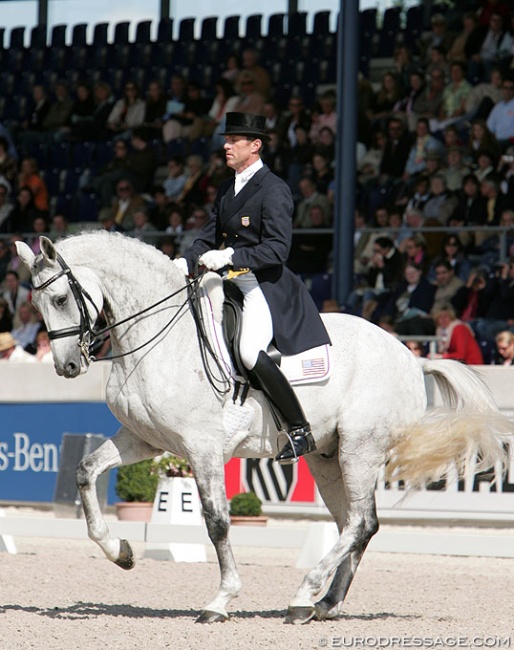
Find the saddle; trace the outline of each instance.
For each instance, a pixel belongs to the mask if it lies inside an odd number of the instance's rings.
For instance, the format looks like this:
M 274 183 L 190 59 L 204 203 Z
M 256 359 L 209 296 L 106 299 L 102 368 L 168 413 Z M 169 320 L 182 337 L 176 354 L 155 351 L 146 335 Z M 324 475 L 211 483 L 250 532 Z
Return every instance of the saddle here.
M 222 328 L 225 341 L 235 370 L 237 374 L 245 379 L 254 388 L 261 389 L 256 377 L 244 365 L 240 356 L 240 342 L 242 326 L 242 317 L 244 296 L 235 283 L 229 280 L 224 280 L 223 285 L 224 295 Z M 272 343 L 271 343 L 266 352 L 279 367 L 281 363 L 281 354 Z

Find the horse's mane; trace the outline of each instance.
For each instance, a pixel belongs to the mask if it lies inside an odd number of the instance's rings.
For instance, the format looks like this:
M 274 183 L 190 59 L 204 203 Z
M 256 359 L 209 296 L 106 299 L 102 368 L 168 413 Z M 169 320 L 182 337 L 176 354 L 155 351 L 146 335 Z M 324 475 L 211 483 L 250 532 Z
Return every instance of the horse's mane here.
M 167 256 L 153 246 L 119 233 L 114 233 L 103 231 L 86 231 L 57 241 L 56 247 L 67 263 L 89 266 L 93 269 L 97 268 L 96 259 L 105 267 L 134 276 L 134 280 L 141 280 L 146 268 L 151 274 L 150 276 L 154 283 L 169 277 L 170 281 L 176 280 L 181 276 L 177 268 Z M 149 277 L 142 278 L 147 282 Z

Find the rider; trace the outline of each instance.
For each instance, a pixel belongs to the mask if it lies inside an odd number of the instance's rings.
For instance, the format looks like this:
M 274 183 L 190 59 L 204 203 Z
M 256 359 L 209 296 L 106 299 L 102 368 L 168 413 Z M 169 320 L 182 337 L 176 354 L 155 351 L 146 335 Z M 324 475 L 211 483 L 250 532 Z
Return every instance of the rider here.
M 286 183 L 270 171 L 261 159 L 263 144 L 269 140 L 263 116 L 244 113 L 228 112 L 226 118 L 224 149 L 228 166 L 235 170 L 235 178 L 226 180 L 220 185 L 209 219 L 193 243 L 175 263 L 188 275 L 197 261 L 208 269 L 216 271 L 230 267 L 229 274 L 244 295 L 240 356 L 245 366 L 257 379 L 262 389 L 280 412 L 288 426 L 289 440 L 275 459 L 283 463 L 294 462 L 297 457 L 315 450 L 311 429 L 296 395 L 287 379 L 265 351 L 272 340 L 282 354 L 291 355 L 325 344 L 330 344 L 330 340 L 316 307 L 305 285 L 286 266 L 291 243 L 294 205 L 290 189 Z

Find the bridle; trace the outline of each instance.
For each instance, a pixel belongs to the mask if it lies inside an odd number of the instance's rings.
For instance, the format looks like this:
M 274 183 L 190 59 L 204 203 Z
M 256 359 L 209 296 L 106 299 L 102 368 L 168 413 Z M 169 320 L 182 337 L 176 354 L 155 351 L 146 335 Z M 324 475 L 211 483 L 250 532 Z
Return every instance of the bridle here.
M 79 325 L 71 327 L 48 331 L 48 335 L 50 340 L 69 337 L 79 335 L 78 345 L 82 354 L 88 363 L 92 360 L 90 353 L 91 344 L 95 341 L 102 332 L 95 332 L 86 303 L 86 299 L 93 306 L 96 312 L 95 323 L 100 314 L 97 307 L 89 294 L 82 286 L 74 275 L 71 269 L 59 253 L 56 253 L 56 258 L 61 268 L 61 270 L 40 285 L 32 287 L 32 291 L 36 292 L 44 290 L 63 276 L 67 276 L 68 282 L 79 311 L 80 317 Z
M 214 358 L 219 370 L 221 367 L 207 339 L 204 326 L 195 304 L 195 300 L 202 274 L 198 275 L 184 286 L 155 303 L 115 323 L 98 330 L 95 329 L 90 317 L 86 302 L 87 301 L 93 306 L 96 312 L 95 323 L 100 314 L 97 307 L 90 295 L 82 286 L 73 273 L 71 269 L 60 254 L 56 252 L 56 259 L 62 269 L 40 285 L 32 288 L 34 292 L 43 291 L 60 278 L 66 276 L 79 311 L 80 317 L 79 325 L 71 327 L 47 331 L 51 340 L 79 335 L 78 345 L 82 355 L 88 364 L 97 360 L 91 354 L 91 348 L 100 338 L 104 334 L 118 326 L 130 321 L 160 305 L 183 291 L 187 291 L 187 296 L 169 321 L 151 338 L 136 348 L 121 354 L 109 356 L 109 360 L 125 357 L 136 352 L 150 344 L 172 325 L 187 305 L 191 309 L 197 328 L 203 363 L 209 380 L 217 392 L 224 393 L 228 391 L 216 388 L 212 373 L 208 368 L 206 353 Z

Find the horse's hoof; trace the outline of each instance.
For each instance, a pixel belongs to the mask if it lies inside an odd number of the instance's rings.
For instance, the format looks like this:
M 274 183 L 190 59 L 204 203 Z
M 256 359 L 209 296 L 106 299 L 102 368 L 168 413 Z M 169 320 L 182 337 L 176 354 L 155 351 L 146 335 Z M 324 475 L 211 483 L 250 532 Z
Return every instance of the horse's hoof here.
M 129 570 L 133 569 L 135 565 L 135 561 L 134 557 L 133 552 L 129 543 L 127 540 L 122 539 L 120 542 L 120 551 L 118 559 L 115 562 L 115 564 L 125 570 Z
M 315 610 L 316 618 L 321 621 L 328 620 L 333 620 L 343 617 L 342 611 L 338 607 L 334 607 L 327 604 L 323 601 L 319 601 L 315 606 Z
M 296 606 L 294 607 L 289 607 L 284 622 L 287 624 L 305 624 L 312 620 L 316 616 L 316 612 L 314 606 Z
M 220 622 L 224 622 L 228 620 L 228 615 L 217 612 L 207 610 L 203 610 L 199 616 L 196 620 L 196 623 L 208 624 Z

